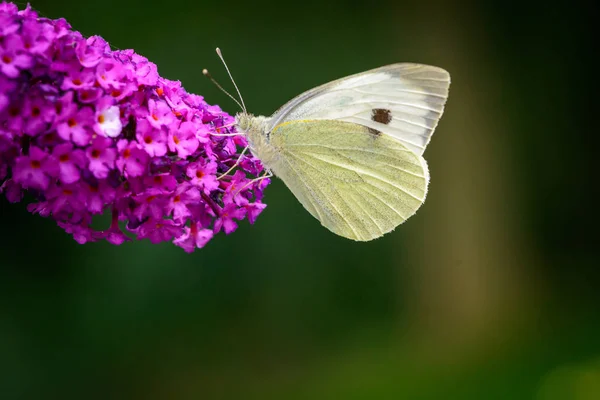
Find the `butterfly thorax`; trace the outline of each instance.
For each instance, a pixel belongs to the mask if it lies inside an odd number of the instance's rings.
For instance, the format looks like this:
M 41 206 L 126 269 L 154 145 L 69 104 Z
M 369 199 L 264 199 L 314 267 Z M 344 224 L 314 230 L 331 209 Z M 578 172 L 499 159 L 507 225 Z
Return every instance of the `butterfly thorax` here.
M 277 150 L 269 143 L 269 129 L 268 125 L 270 118 L 262 116 L 256 116 L 246 113 L 238 113 L 235 117 L 237 131 L 244 133 L 248 140 L 250 150 L 267 168 L 271 168 L 278 158 Z

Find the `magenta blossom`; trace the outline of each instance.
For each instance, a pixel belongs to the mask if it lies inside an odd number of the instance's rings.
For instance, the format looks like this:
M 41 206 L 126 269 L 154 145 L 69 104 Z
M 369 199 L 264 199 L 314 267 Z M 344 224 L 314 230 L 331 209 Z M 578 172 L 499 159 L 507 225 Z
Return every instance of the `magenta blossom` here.
M 217 189 L 219 185 L 216 174 L 217 170 L 217 164 L 212 161 L 207 162 L 201 161 L 189 164 L 187 171 L 187 175 L 190 179 L 190 182 L 207 194 Z
M 27 206 L 29 211 L 53 219 L 80 244 L 102 240 L 118 245 L 135 237 L 155 243 L 169 241 L 189 252 L 205 246 L 220 230 L 228 234 L 236 230 L 238 222 L 246 218 L 253 224 L 266 205 L 261 201 L 269 179 L 262 179 L 263 165 L 251 155 L 240 156 L 247 144 L 245 136 L 220 136 L 232 132 L 233 118 L 216 106 L 207 104 L 201 96 L 187 93 L 179 83 L 159 77 L 156 65 L 132 50 L 112 51 L 108 43 L 99 36 L 85 38 L 65 21 L 42 18 L 28 7 L 21 11 L 13 3 L 1 2 L 0 7 L 0 191 L 12 203 L 27 197 L 35 200 Z M 100 231 L 92 228 L 93 217 L 106 212 L 112 213 L 111 225 Z

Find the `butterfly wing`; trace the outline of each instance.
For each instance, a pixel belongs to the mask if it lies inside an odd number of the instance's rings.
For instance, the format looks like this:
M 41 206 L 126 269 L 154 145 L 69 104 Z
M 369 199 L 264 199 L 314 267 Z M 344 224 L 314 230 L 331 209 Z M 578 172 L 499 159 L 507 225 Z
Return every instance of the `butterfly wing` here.
M 352 122 L 382 132 L 399 140 L 409 149 L 419 155 L 423 153 L 443 112 L 449 89 L 450 79 L 448 72 L 440 68 L 426 65 L 409 63 L 399 63 L 378 68 L 331 82 L 301 94 L 280 108 L 270 119 L 270 131 L 278 125 L 289 121 L 309 119 L 320 119 Z
M 366 241 L 379 237 L 393 229 L 415 213 L 425 199 L 429 177 L 425 161 L 401 142 L 381 133 L 354 123 L 326 120 L 303 120 L 287 122 L 279 125 L 271 132 L 270 143 L 277 151 L 279 156 L 272 166 L 273 172 L 282 179 L 307 210 L 326 227 L 336 234 L 353 240 Z

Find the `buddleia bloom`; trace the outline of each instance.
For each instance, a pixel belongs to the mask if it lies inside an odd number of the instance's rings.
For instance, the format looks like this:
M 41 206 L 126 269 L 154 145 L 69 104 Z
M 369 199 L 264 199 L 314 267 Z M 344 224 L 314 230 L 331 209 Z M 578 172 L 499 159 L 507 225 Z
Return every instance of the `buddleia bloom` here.
M 113 51 L 105 40 L 98 36 L 85 38 L 63 19 L 52 20 L 40 17 L 28 7 L 22 11 L 12 3 L 0 3 L 0 191 L 13 203 L 32 198 L 27 210 L 52 219 L 79 243 L 102 240 L 117 244 L 135 237 L 156 243 L 169 241 L 189 252 L 203 246 L 221 231 L 232 234 L 240 220 L 247 218 L 252 224 L 265 206 L 261 197 L 270 180 L 260 179 L 264 166 L 251 155 L 240 155 L 247 144 L 244 135 L 231 135 L 234 118 L 215 106 L 207 104 L 202 97 L 185 91 L 179 82 L 159 77 L 156 65 L 131 50 Z M 93 216 L 111 212 L 111 224 L 102 230 L 92 229 Z

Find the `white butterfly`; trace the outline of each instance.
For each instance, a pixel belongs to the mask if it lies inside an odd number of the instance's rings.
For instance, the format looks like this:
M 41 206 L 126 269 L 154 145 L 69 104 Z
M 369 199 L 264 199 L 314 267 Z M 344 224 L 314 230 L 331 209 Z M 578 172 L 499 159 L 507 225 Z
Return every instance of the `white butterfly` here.
M 292 99 L 270 117 L 254 116 L 245 111 L 235 116 L 237 130 L 247 135 L 251 151 L 264 165 L 284 182 L 305 208 L 327 228 L 340 236 L 359 241 L 368 241 L 382 236 L 412 216 L 425 200 L 429 181 L 429 174 L 426 162 L 422 155 L 442 114 L 448 94 L 450 79 L 449 73 L 438 67 L 408 63 L 400 63 L 386 66 L 343 78 L 312 89 Z

